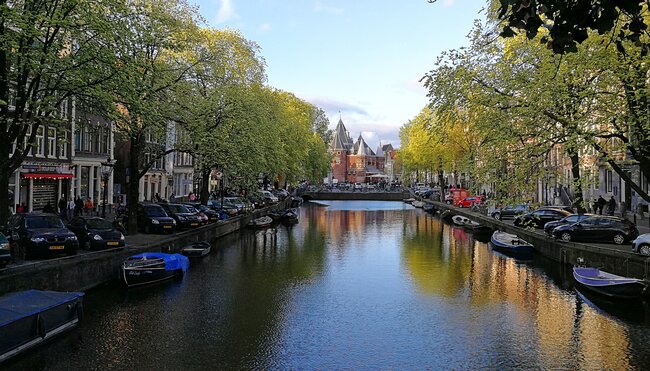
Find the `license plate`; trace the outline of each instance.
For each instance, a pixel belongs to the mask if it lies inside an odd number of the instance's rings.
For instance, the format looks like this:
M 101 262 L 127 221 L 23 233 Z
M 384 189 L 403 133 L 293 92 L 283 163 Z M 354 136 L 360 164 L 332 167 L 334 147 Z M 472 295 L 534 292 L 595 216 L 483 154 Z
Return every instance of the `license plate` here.
M 198 226 L 198 223 L 191 223 L 191 226 Z
M 49 249 L 52 250 L 62 250 L 66 247 L 62 245 L 57 245 L 55 246 L 50 246 Z
M 107 245 L 110 246 L 116 246 L 120 243 L 112 241 L 111 242 L 107 242 Z
M 169 225 L 167 225 L 162 227 L 165 229 L 170 229 L 173 227 Z

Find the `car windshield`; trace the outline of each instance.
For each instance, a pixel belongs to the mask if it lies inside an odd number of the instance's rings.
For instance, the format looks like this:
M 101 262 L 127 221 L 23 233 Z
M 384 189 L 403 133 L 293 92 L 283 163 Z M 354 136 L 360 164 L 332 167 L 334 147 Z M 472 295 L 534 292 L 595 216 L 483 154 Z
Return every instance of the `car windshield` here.
M 185 207 L 187 208 L 188 212 L 193 213 L 197 213 L 198 211 L 195 207 L 187 205 Z
M 87 219 L 87 225 L 89 229 L 112 229 L 113 227 L 111 223 L 104 219 L 98 218 L 93 218 L 91 219 Z
M 182 205 L 168 205 L 169 210 L 173 213 L 189 213 L 189 211 L 187 207 Z
M 58 216 L 43 216 L 30 217 L 25 219 L 25 227 L 32 229 L 61 228 L 65 228 L 61 220 Z
M 146 216 L 153 217 L 166 217 L 167 215 L 162 207 L 150 206 L 144 208 L 144 212 Z
M 4 234 L 0 233 L 0 244 L 4 244 L 8 243 L 8 240 Z

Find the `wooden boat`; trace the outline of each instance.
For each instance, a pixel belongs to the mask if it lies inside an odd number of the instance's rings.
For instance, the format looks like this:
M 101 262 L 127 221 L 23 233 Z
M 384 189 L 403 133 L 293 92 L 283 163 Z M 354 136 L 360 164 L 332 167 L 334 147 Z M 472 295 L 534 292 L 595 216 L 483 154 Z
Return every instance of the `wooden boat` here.
M 181 254 L 190 258 L 201 257 L 205 256 L 210 253 L 211 249 L 211 244 L 207 242 L 198 242 L 193 244 L 186 246 L 181 249 Z
M 30 290 L 6 294 L 0 298 L 0 363 L 23 352 L 28 350 L 77 325 L 83 316 L 82 299 L 85 293 L 79 292 L 64 292 Z
M 172 254 L 148 252 L 130 256 L 123 264 L 123 277 L 125 282 L 128 287 L 143 285 L 163 281 L 169 279 L 182 277 L 189 267 L 189 258 L 180 254 Z
M 499 249 L 505 251 L 515 253 L 532 253 L 534 248 L 533 245 L 515 235 L 504 232 L 499 231 L 495 231 L 492 235 L 491 240 L 492 245 L 495 249 Z
M 298 223 L 299 219 L 298 213 L 297 209 L 293 208 L 295 209 L 290 209 L 281 215 L 280 220 L 283 224 L 287 225 L 294 224 Z
M 479 223 L 475 222 L 464 216 L 460 215 L 456 215 L 452 217 L 452 219 L 453 223 L 458 226 L 465 227 L 469 227 L 469 229 L 472 229 L 476 227 L 479 227 L 480 225 Z
M 573 275 L 576 281 L 584 287 L 594 292 L 610 297 L 631 299 L 640 297 L 647 290 L 647 284 L 642 279 L 631 278 L 625 277 L 602 271 L 596 268 L 590 267 L 573 267 Z
M 273 222 L 273 218 L 269 216 L 262 216 L 262 217 L 254 219 L 249 222 L 249 226 L 256 228 L 262 228 L 270 226 Z
M 417 208 L 423 208 L 423 207 L 425 203 L 422 201 L 416 200 L 411 203 L 412 205 L 413 206 Z

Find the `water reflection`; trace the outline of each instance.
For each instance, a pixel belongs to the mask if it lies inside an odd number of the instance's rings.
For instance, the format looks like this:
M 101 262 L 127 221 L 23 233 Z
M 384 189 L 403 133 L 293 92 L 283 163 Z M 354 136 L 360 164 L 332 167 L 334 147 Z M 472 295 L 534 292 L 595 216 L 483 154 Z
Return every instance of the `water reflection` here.
M 328 202 L 328 206 L 306 205 L 301 209 L 300 224 L 260 230 L 249 230 L 218 240 L 212 253 L 202 260 L 195 260 L 184 280 L 132 291 L 115 284 L 89 292 L 86 298 L 86 321 L 76 330 L 40 350 L 6 365 L 8 369 L 197 369 L 260 368 L 264 369 L 411 368 L 502 368 L 623 369 L 644 368 L 650 361 L 647 303 L 637 303 L 631 308 L 576 294 L 569 268 L 537 257 L 523 261 L 492 251 L 483 239 L 402 203 L 362 202 Z

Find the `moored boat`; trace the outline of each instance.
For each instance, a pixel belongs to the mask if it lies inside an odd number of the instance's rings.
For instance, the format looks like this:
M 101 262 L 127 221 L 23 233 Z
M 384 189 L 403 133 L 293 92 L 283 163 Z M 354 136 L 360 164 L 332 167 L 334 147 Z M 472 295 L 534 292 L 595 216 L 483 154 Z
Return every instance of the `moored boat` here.
M 249 222 L 249 226 L 256 228 L 262 228 L 270 226 L 273 222 L 275 220 L 269 216 L 264 216 L 254 219 Z
M 298 213 L 297 209 L 290 209 L 281 215 L 280 220 L 283 224 L 294 224 L 298 223 L 299 219 Z
M 433 213 L 435 213 L 435 209 L 434 205 L 429 203 L 425 203 L 423 206 L 423 210 L 426 212 Z
M 440 214 L 440 218 L 448 222 L 453 222 L 452 217 L 453 219 L 454 214 L 449 210 L 445 210 Z
M 469 229 L 476 228 L 474 227 L 478 227 L 481 225 L 479 223 L 475 222 L 464 216 L 460 215 L 456 215 L 452 217 L 452 219 L 453 223 L 458 226 L 465 227 L 469 227 Z
M 417 208 L 423 208 L 423 207 L 425 203 L 422 201 L 416 200 L 411 203 L 412 205 L 413 206 Z
M 590 267 L 573 267 L 573 275 L 576 281 L 584 287 L 597 293 L 610 297 L 630 299 L 639 298 L 646 291 L 647 285 L 644 280 L 620 276 L 600 270 L 601 269 Z
M 413 202 L 417 200 L 414 198 L 407 198 L 409 199 L 404 199 L 403 202 L 409 204 L 413 203 Z
M 189 258 L 180 254 L 172 254 L 148 252 L 130 256 L 123 264 L 123 277 L 125 282 L 128 287 L 138 286 L 162 281 L 173 278 L 181 278 L 189 268 Z
M 64 292 L 30 290 L 11 293 L 0 297 L 0 363 L 8 359 L 40 344 L 61 333 L 77 325 L 83 314 L 82 299 L 85 293 L 79 292 Z
M 494 248 L 513 253 L 532 253 L 534 248 L 533 245 L 522 239 L 516 235 L 500 231 L 495 231 L 491 237 L 491 243 Z
M 201 257 L 205 256 L 210 253 L 211 249 L 211 244 L 207 242 L 198 242 L 193 244 L 186 246 L 181 249 L 181 254 L 188 257 Z

